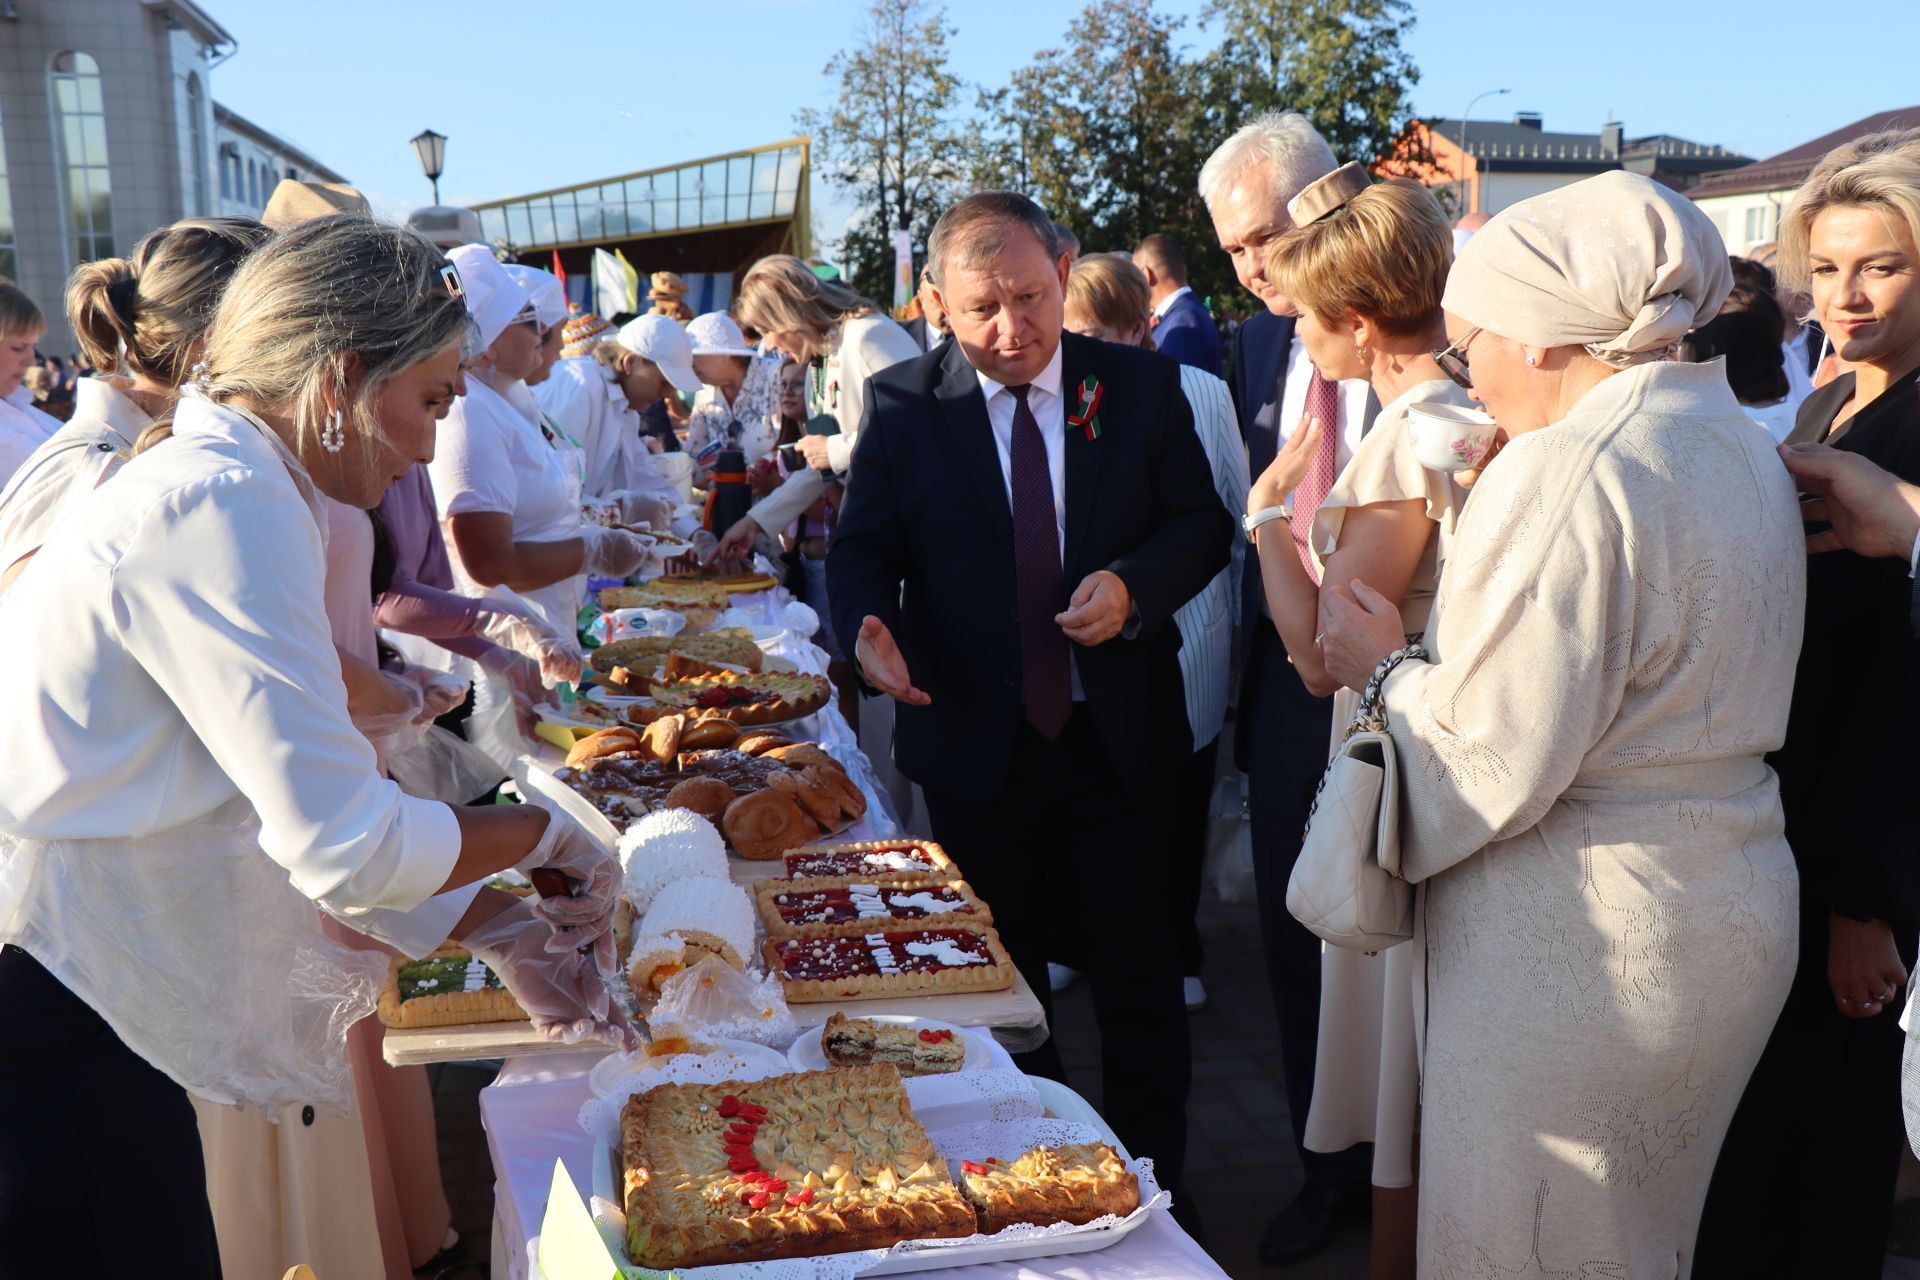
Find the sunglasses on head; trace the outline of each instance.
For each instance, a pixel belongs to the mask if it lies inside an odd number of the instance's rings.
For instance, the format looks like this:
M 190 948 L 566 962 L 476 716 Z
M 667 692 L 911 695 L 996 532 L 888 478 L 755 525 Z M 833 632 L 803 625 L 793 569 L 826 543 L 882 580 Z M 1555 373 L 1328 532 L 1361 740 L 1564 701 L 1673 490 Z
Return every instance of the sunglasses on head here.
M 1442 371 L 1459 387 L 1470 390 L 1472 385 L 1465 349 L 1467 345 L 1481 330 L 1482 326 L 1476 326 L 1456 341 L 1442 349 L 1434 350 L 1431 354 Z

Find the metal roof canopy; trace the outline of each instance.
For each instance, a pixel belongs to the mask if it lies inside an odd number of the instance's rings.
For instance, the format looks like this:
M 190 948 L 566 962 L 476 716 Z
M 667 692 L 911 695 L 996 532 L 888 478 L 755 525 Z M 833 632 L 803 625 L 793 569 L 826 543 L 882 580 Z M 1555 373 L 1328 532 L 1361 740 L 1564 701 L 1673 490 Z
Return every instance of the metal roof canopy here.
M 810 138 L 802 136 L 758 147 L 473 206 L 487 239 L 515 257 L 551 250 L 585 249 L 759 226 L 784 249 L 804 258 L 810 253 Z M 721 239 L 737 243 L 737 235 Z

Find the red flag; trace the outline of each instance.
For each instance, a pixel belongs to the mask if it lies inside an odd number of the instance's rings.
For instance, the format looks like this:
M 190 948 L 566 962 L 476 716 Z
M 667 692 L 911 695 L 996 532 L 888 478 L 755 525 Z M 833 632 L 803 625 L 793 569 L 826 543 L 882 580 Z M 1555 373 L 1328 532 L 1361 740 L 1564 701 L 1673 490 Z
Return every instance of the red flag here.
M 568 290 L 567 276 L 562 265 L 557 249 L 552 251 L 553 273 L 558 279 L 562 287 L 563 296 L 567 297 L 571 311 L 571 296 Z

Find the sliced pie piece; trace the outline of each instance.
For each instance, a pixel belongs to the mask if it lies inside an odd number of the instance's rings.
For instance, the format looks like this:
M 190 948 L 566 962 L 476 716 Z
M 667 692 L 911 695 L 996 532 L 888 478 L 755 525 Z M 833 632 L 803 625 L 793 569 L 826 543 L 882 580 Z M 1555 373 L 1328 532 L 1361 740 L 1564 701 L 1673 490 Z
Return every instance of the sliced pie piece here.
M 1101 1143 L 1034 1148 L 1010 1163 L 963 1161 L 958 1180 L 963 1194 L 976 1210 L 982 1234 L 993 1234 L 1015 1224 L 1087 1223 L 1106 1215 L 1126 1216 L 1139 1206 L 1139 1182 L 1112 1147 Z

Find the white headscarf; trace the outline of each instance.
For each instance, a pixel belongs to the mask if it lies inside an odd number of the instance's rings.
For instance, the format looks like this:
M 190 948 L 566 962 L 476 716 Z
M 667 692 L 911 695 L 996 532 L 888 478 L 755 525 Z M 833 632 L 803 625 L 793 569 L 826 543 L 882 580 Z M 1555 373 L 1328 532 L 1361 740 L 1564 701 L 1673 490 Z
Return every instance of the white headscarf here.
M 1537 347 L 1580 346 L 1605 363 L 1621 368 L 1662 358 L 1695 326 L 1712 318 L 1733 286 L 1728 253 L 1714 225 L 1691 200 L 1641 175 L 1615 170 L 1536 197 L 1500 212 L 1459 249 L 1442 301 L 1445 311 L 1514 341 Z

